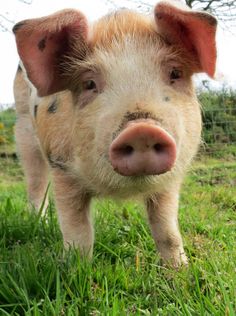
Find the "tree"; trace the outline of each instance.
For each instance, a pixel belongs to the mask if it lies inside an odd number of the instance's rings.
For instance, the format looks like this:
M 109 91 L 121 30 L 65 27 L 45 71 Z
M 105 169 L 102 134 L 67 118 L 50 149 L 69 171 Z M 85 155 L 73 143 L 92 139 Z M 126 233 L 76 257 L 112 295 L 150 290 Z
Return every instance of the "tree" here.
M 190 7 L 195 10 L 199 10 L 206 11 L 212 14 L 218 18 L 222 23 L 220 24 L 228 28 L 235 22 L 234 27 L 236 24 L 236 0 L 181 0 L 184 2 Z M 150 1 L 146 0 L 127 0 L 122 2 L 127 2 L 127 5 L 134 4 L 138 8 L 144 12 L 150 12 L 153 8 L 153 4 L 150 4 Z M 119 3 L 118 1 L 110 0 L 105 0 L 109 7 L 113 6 L 113 8 L 117 8 Z
M 204 11 L 207 11 L 212 14 L 216 16 L 217 18 L 225 23 L 229 22 L 236 21 L 236 0 L 185 0 L 186 4 L 190 7 L 194 9 L 200 9 Z
M 236 0 L 185 0 L 186 4 L 193 9 L 207 11 L 212 14 L 216 16 L 220 21 L 224 22 L 226 26 L 230 26 L 228 22 L 236 22 Z M 137 8 L 141 8 L 142 11 L 151 11 L 153 7 L 148 0 L 140 0 L 142 1 L 136 0 L 126 0 L 125 2 L 128 4 L 135 3 Z M 117 5 L 118 1 L 110 0 L 106 0 L 106 1 L 109 5 L 113 4 L 113 8 L 119 6 Z
M 212 14 L 216 16 L 223 24 L 227 28 L 231 26 L 234 22 L 236 26 L 236 0 L 181 0 L 186 2 L 187 5 L 194 9 L 199 10 L 207 11 Z M 153 0 L 152 4 L 147 0 L 122 0 L 118 1 L 112 0 L 102 0 L 106 4 L 109 9 L 117 9 L 122 6 L 127 7 L 125 6 L 136 8 L 143 12 L 151 12 L 153 9 Z M 0 31 L 7 31 L 11 32 L 12 25 L 14 24 L 14 20 L 9 13 L 5 12 L 0 14 Z M 19 3 L 19 2 L 23 5 L 28 5 L 32 4 L 33 0 L 14 0 Z

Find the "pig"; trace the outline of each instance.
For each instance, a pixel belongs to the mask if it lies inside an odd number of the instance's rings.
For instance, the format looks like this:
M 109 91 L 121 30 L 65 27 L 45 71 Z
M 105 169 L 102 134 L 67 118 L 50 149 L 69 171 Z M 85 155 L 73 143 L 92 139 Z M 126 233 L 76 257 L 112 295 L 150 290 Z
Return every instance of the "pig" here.
M 193 74 L 203 72 L 214 78 L 216 59 L 215 37 L 217 22 L 215 18 L 206 12 L 193 11 L 178 0 L 159 1 L 154 8 L 154 14 L 149 16 L 125 9 L 107 15 L 90 24 L 83 13 L 73 9 L 66 9 L 45 17 L 27 20 L 17 23 L 13 29 L 20 58 L 20 65 L 15 78 L 14 89 L 17 115 L 16 132 L 16 142 L 26 176 L 29 199 L 36 209 L 40 209 L 47 187 L 49 173 L 51 178 L 60 227 L 62 232 L 65 248 L 72 246 L 78 248 L 82 256 L 91 257 L 93 252 L 94 234 L 90 211 L 90 202 L 93 197 L 109 197 L 121 199 L 140 199 L 144 202 L 151 231 L 162 261 L 175 267 L 188 263 L 178 225 L 178 209 L 180 188 L 187 170 L 199 147 L 201 131 L 201 112 L 192 81 Z

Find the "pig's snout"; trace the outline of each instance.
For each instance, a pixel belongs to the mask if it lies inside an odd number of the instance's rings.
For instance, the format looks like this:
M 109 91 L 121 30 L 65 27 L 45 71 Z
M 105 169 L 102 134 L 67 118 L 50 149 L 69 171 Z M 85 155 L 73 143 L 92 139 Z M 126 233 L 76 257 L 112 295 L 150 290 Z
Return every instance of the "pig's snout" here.
M 127 126 L 113 141 L 109 149 L 109 156 L 112 166 L 116 172 L 124 176 L 158 175 L 165 173 L 171 170 L 176 160 L 176 144 L 173 138 L 162 128 L 153 124 L 142 122 L 134 122 Z

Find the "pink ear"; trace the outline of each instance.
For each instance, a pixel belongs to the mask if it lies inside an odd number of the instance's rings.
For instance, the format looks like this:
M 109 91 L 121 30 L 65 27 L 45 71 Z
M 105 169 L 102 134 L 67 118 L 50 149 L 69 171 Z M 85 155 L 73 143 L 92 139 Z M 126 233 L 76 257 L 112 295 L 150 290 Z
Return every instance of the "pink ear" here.
M 216 48 L 215 37 L 217 22 L 215 18 L 208 13 L 193 11 L 191 9 L 177 1 L 171 0 L 167 1 L 162 1 L 155 6 L 155 20 L 158 28 L 158 32 L 164 37 L 166 41 L 172 44 L 179 44 L 184 45 L 187 50 L 191 53 L 197 64 L 196 72 L 206 72 L 211 77 L 213 77 L 215 72 L 216 56 Z
M 46 17 L 35 19 L 22 21 L 14 26 L 13 31 L 16 37 L 16 40 L 18 52 L 21 59 L 27 72 L 28 77 L 38 90 L 39 97 L 51 94 L 61 90 L 65 89 L 65 81 L 61 75 L 60 66 L 64 56 L 69 54 L 73 40 L 81 41 L 81 47 L 83 47 L 87 37 L 88 28 L 86 19 L 80 12 L 73 10 L 64 10 Z

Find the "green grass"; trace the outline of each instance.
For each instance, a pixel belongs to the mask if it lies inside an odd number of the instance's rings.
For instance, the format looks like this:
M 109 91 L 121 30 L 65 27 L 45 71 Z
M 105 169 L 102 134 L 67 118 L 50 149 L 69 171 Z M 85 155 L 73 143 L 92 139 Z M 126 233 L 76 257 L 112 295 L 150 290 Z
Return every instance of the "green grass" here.
M 226 162 L 222 160 L 212 159 L 197 162 L 193 167 L 183 187 L 180 206 L 180 225 L 190 263 L 189 268 L 177 271 L 161 267 L 154 246 L 145 217 L 142 206 L 133 203 L 117 204 L 111 201 L 94 201 L 93 210 L 96 232 L 96 238 L 93 262 L 82 262 L 75 249 L 63 255 L 62 239 L 55 213 L 55 208 L 52 200 L 45 218 L 41 218 L 31 212 L 28 206 L 22 172 L 17 162 L 9 158 L 0 160 L 1 167 L 0 182 L 0 315 L 50 315 L 55 316 L 72 315 L 228 315 L 235 316 L 236 306 L 236 273 L 235 269 L 236 255 L 235 249 L 236 229 L 236 164 L 232 161 Z
M 148 227 L 142 205 L 132 203 L 116 204 L 112 201 L 93 201 L 93 211 L 96 233 L 93 262 L 83 262 L 75 249 L 67 253 L 63 253 L 62 238 L 58 225 L 54 204 L 51 199 L 46 217 L 42 218 L 32 212 L 27 202 L 23 173 L 15 157 L 13 141 L 15 114 L 12 109 L 0 113 L 0 158 L 0 174 L 0 315 L 41 315 L 45 316 L 84 315 L 166 315 L 220 315 L 231 316 L 236 315 L 236 272 L 235 268 L 236 256 L 235 248 L 236 232 L 236 146 L 221 146 L 214 151 L 216 144 L 206 146 L 205 153 L 215 152 L 211 157 L 204 155 L 193 166 L 183 186 L 180 204 L 180 225 L 190 263 L 189 268 L 176 271 L 161 266 Z

